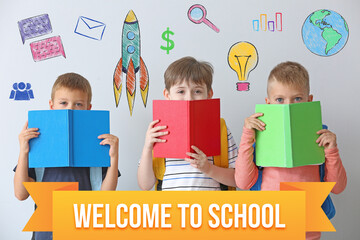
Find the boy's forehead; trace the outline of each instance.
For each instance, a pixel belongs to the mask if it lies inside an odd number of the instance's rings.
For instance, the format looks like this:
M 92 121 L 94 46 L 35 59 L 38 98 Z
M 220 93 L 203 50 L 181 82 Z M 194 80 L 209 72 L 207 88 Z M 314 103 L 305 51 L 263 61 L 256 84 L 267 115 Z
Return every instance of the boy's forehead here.
M 72 95 L 75 97 L 76 96 L 78 98 L 86 98 L 87 100 L 87 96 L 86 92 L 80 89 L 73 89 L 65 87 L 61 87 L 56 90 L 54 95 L 59 98 L 66 97 Z
M 277 78 L 275 78 L 268 82 L 267 90 L 269 96 L 271 94 L 276 94 L 276 92 L 283 92 L 285 93 L 289 91 L 306 92 L 306 89 L 302 88 L 304 87 L 294 85 L 289 83 L 290 84 L 280 82 L 275 79 Z
M 196 86 L 202 87 L 206 87 L 206 86 L 205 82 L 195 82 L 191 80 L 185 79 L 177 79 L 173 85 L 170 87 L 194 87 L 192 86 L 198 87 Z

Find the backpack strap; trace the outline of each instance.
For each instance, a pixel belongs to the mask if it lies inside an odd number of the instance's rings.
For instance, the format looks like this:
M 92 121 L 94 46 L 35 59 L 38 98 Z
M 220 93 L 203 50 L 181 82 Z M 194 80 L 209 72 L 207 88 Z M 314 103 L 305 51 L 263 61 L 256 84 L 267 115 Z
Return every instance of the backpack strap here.
M 322 205 L 322 208 L 325 213 L 327 216 L 329 220 L 333 218 L 335 216 L 336 212 L 335 207 L 329 194 Z M 320 180 L 322 182 L 324 182 L 325 172 L 325 163 L 324 163 L 319 166 Z M 328 129 L 327 125 L 322 125 L 323 129 Z
M 97 191 L 101 190 L 102 180 L 102 167 L 90 167 L 90 179 L 92 191 Z
M 220 119 L 220 145 L 221 143 L 220 151 L 220 155 L 214 156 L 214 165 L 220 167 L 224 168 L 228 168 L 229 166 L 229 158 L 228 139 L 228 134 L 225 119 L 221 118 Z M 235 191 L 236 189 L 235 187 L 231 187 L 220 183 L 220 187 L 221 191 L 226 191 L 230 190 L 231 191 Z
M 329 220 L 333 218 L 335 216 L 336 212 L 335 207 L 329 194 L 323 203 L 321 207 L 323 207 L 322 208 Z M 320 178 L 321 182 L 324 182 L 325 170 L 325 163 L 323 163 L 323 164 L 319 166 Z
M 165 173 L 165 158 L 157 158 L 153 157 L 153 171 L 156 179 L 155 188 L 156 191 L 161 191 L 162 189 L 162 185 L 163 177 Z
M 263 167 L 255 166 L 258 168 L 258 177 L 256 183 L 249 189 L 251 190 L 255 190 L 260 191 L 261 189 L 262 177 L 262 173 Z M 256 155 L 255 147 L 256 149 L 256 145 L 254 142 L 253 147 L 254 151 L 253 152 L 253 161 L 256 166 Z
M 215 156 L 213 157 L 214 161 L 214 165 L 218 166 L 219 167 L 228 168 L 229 164 L 228 155 L 228 135 L 226 123 L 224 119 L 222 118 L 220 118 L 220 132 L 221 146 L 221 150 L 220 155 Z M 223 184 L 220 183 L 220 187 L 222 191 L 227 190 L 236 190 L 236 188 L 234 187 L 227 186 Z
M 214 165 L 225 168 L 228 168 L 228 148 L 227 129 L 226 124 L 224 119 L 222 117 L 220 120 L 220 132 L 221 146 L 220 155 L 214 156 Z
M 43 177 L 45 168 L 34 168 L 35 172 L 36 180 L 36 182 L 42 182 Z

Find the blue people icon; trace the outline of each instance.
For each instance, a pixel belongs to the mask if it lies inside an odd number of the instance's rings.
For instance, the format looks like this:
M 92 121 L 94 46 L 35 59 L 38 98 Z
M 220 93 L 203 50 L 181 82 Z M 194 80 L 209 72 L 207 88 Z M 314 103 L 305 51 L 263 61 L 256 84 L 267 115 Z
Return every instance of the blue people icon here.
M 29 100 L 34 98 L 33 92 L 31 88 L 31 84 L 29 83 L 19 82 L 21 83 L 14 83 L 13 86 L 13 91 L 12 89 L 10 95 L 9 99 L 20 100 Z

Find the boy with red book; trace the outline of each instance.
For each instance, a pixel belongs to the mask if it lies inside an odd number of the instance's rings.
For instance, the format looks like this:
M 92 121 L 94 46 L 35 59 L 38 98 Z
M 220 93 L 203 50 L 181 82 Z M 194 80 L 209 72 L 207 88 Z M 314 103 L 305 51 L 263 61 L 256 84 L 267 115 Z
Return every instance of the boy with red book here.
M 223 185 L 231 186 L 235 187 L 234 173 L 235 161 L 237 154 L 237 147 L 235 142 L 229 129 L 226 130 L 227 159 L 221 156 L 206 156 L 201 149 L 196 146 L 190 146 L 196 152 L 192 153 L 187 153 L 188 158 L 182 159 L 171 158 L 159 159 L 153 159 L 153 150 L 154 144 L 160 144 L 166 142 L 166 139 L 159 138 L 171 134 L 166 130 L 167 126 L 156 125 L 160 120 L 156 120 L 150 123 L 147 131 L 143 150 L 138 169 L 138 183 L 141 189 L 146 190 L 151 190 L 157 182 L 157 190 L 221 190 Z M 196 100 L 211 99 L 213 95 L 212 84 L 212 80 L 213 70 L 211 64 L 204 62 L 200 62 L 191 57 L 184 57 L 172 63 L 167 69 L 164 74 L 165 82 L 164 97 L 168 100 Z M 216 164 L 216 158 L 222 158 L 221 161 L 226 163 L 225 167 L 221 167 Z M 157 162 L 164 166 L 159 170 Z M 158 172 L 162 172 L 160 179 Z

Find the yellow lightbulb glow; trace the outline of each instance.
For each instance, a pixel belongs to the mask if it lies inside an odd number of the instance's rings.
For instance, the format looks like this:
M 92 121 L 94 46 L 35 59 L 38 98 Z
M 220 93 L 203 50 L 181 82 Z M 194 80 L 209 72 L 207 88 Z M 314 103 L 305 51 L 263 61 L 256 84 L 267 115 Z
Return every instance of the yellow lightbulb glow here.
M 249 73 L 257 66 L 258 60 L 258 54 L 256 49 L 255 46 L 250 43 L 246 42 L 238 42 L 233 45 L 230 49 L 228 55 L 228 62 L 230 66 L 237 74 L 240 81 L 244 81 L 247 80 Z

